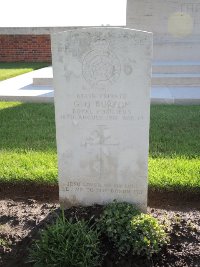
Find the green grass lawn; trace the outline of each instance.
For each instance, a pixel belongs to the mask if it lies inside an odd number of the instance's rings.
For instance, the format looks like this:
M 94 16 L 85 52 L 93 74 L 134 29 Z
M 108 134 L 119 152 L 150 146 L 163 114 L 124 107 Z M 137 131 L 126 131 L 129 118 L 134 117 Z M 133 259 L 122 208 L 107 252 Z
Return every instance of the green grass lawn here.
M 200 106 L 178 106 L 172 105 L 160 106 L 151 106 L 150 144 L 149 165 L 149 182 L 152 187 L 173 189 L 176 188 L 180 189 L 189 188 L 193 190 L 200 189 Z
M 48 63 L 27 63 L 23 62 L 11 63 L 4 63 L 0 62 L 0 81 L 13 77 L 17 76 L 18 75 L 29 72 L 40 68 L 45 67 L 49 65 Z
M 0 150 L 0 180 L 5 182 L 30 181 L 49 183 L 57 183 L 57 162 L 55 136 L 54 108 L 53 104 L 40 104 L 0 102 Z M 149 164 L 149 183 L 151 187 L 158 188 L 167 188 L 171 190 L 178 188 L 180 190 L 188 189 L 186 190 L 200 190 L 200 106 L 188 106 L 160 105 L 151 107 L 150 145 Z

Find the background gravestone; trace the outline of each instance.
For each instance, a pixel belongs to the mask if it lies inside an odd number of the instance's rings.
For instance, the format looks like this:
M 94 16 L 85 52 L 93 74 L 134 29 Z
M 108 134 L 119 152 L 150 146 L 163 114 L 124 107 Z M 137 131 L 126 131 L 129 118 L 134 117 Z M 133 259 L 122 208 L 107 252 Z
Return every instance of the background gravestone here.
M 96 203 L 103 204 L 115 199 L 134 203 L 145 211 L 147 203 L 147 175 L 149 130 L 150 91 L 152 46 L 152 33 L 120 28 L 108 28 L 104 27 L 73 30 L 52 35 L 53 68 L 55 95 L 56 129 L 58 157 L 59 181 L 59 189 L 60 201 L 65 208 L 74 205 L 90 205 Z

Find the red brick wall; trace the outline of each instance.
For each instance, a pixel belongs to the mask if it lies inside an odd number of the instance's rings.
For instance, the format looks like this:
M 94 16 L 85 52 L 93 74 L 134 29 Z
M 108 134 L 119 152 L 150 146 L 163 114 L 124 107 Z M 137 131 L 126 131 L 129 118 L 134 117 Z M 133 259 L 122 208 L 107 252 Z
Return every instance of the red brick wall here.
M 0 62 L 51 62 L 51 50 L 50 35 L 0 35 Z

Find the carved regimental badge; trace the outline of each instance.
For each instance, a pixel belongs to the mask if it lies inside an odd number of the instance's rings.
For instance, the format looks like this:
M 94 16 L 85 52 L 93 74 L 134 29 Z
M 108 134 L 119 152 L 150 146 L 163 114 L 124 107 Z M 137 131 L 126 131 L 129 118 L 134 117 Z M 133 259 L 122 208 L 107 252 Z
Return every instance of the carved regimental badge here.
M 100 41 L 90 45 L 94 49 L 87 53 L 83 59 L 82 66 L 82 71 L 84 79 L 93 87 L 101 89 L 109 87 L 111 84 L 117 81 L 120 75 L 121 69 L 120 62 L 117 56 L 111 51 L 110 52 L 109 46 L 106 42 Z

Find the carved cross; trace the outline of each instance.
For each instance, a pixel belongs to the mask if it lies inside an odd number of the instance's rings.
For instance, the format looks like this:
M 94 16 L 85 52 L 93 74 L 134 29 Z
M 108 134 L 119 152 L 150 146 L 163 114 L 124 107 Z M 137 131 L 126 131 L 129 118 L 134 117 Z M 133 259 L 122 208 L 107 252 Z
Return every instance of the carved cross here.
M 104 168 L 103 153 L 103 147 L 108 146 L 118 146 L 119 144 L 120 143 L 115 143 L 109 142 L 107 141 L 111 139 L 111 136 L 105 136 L 104 132 L 107 127 L 106 125 L 97 125 L 98 128 L 92 133 L 96 135 L 95 136 L 89 137 L 84 144 L 86 147 L 87 145 L 94 146 L 99 146 L 99 161 L 100 177 L 101 179 L 103 172 Z

